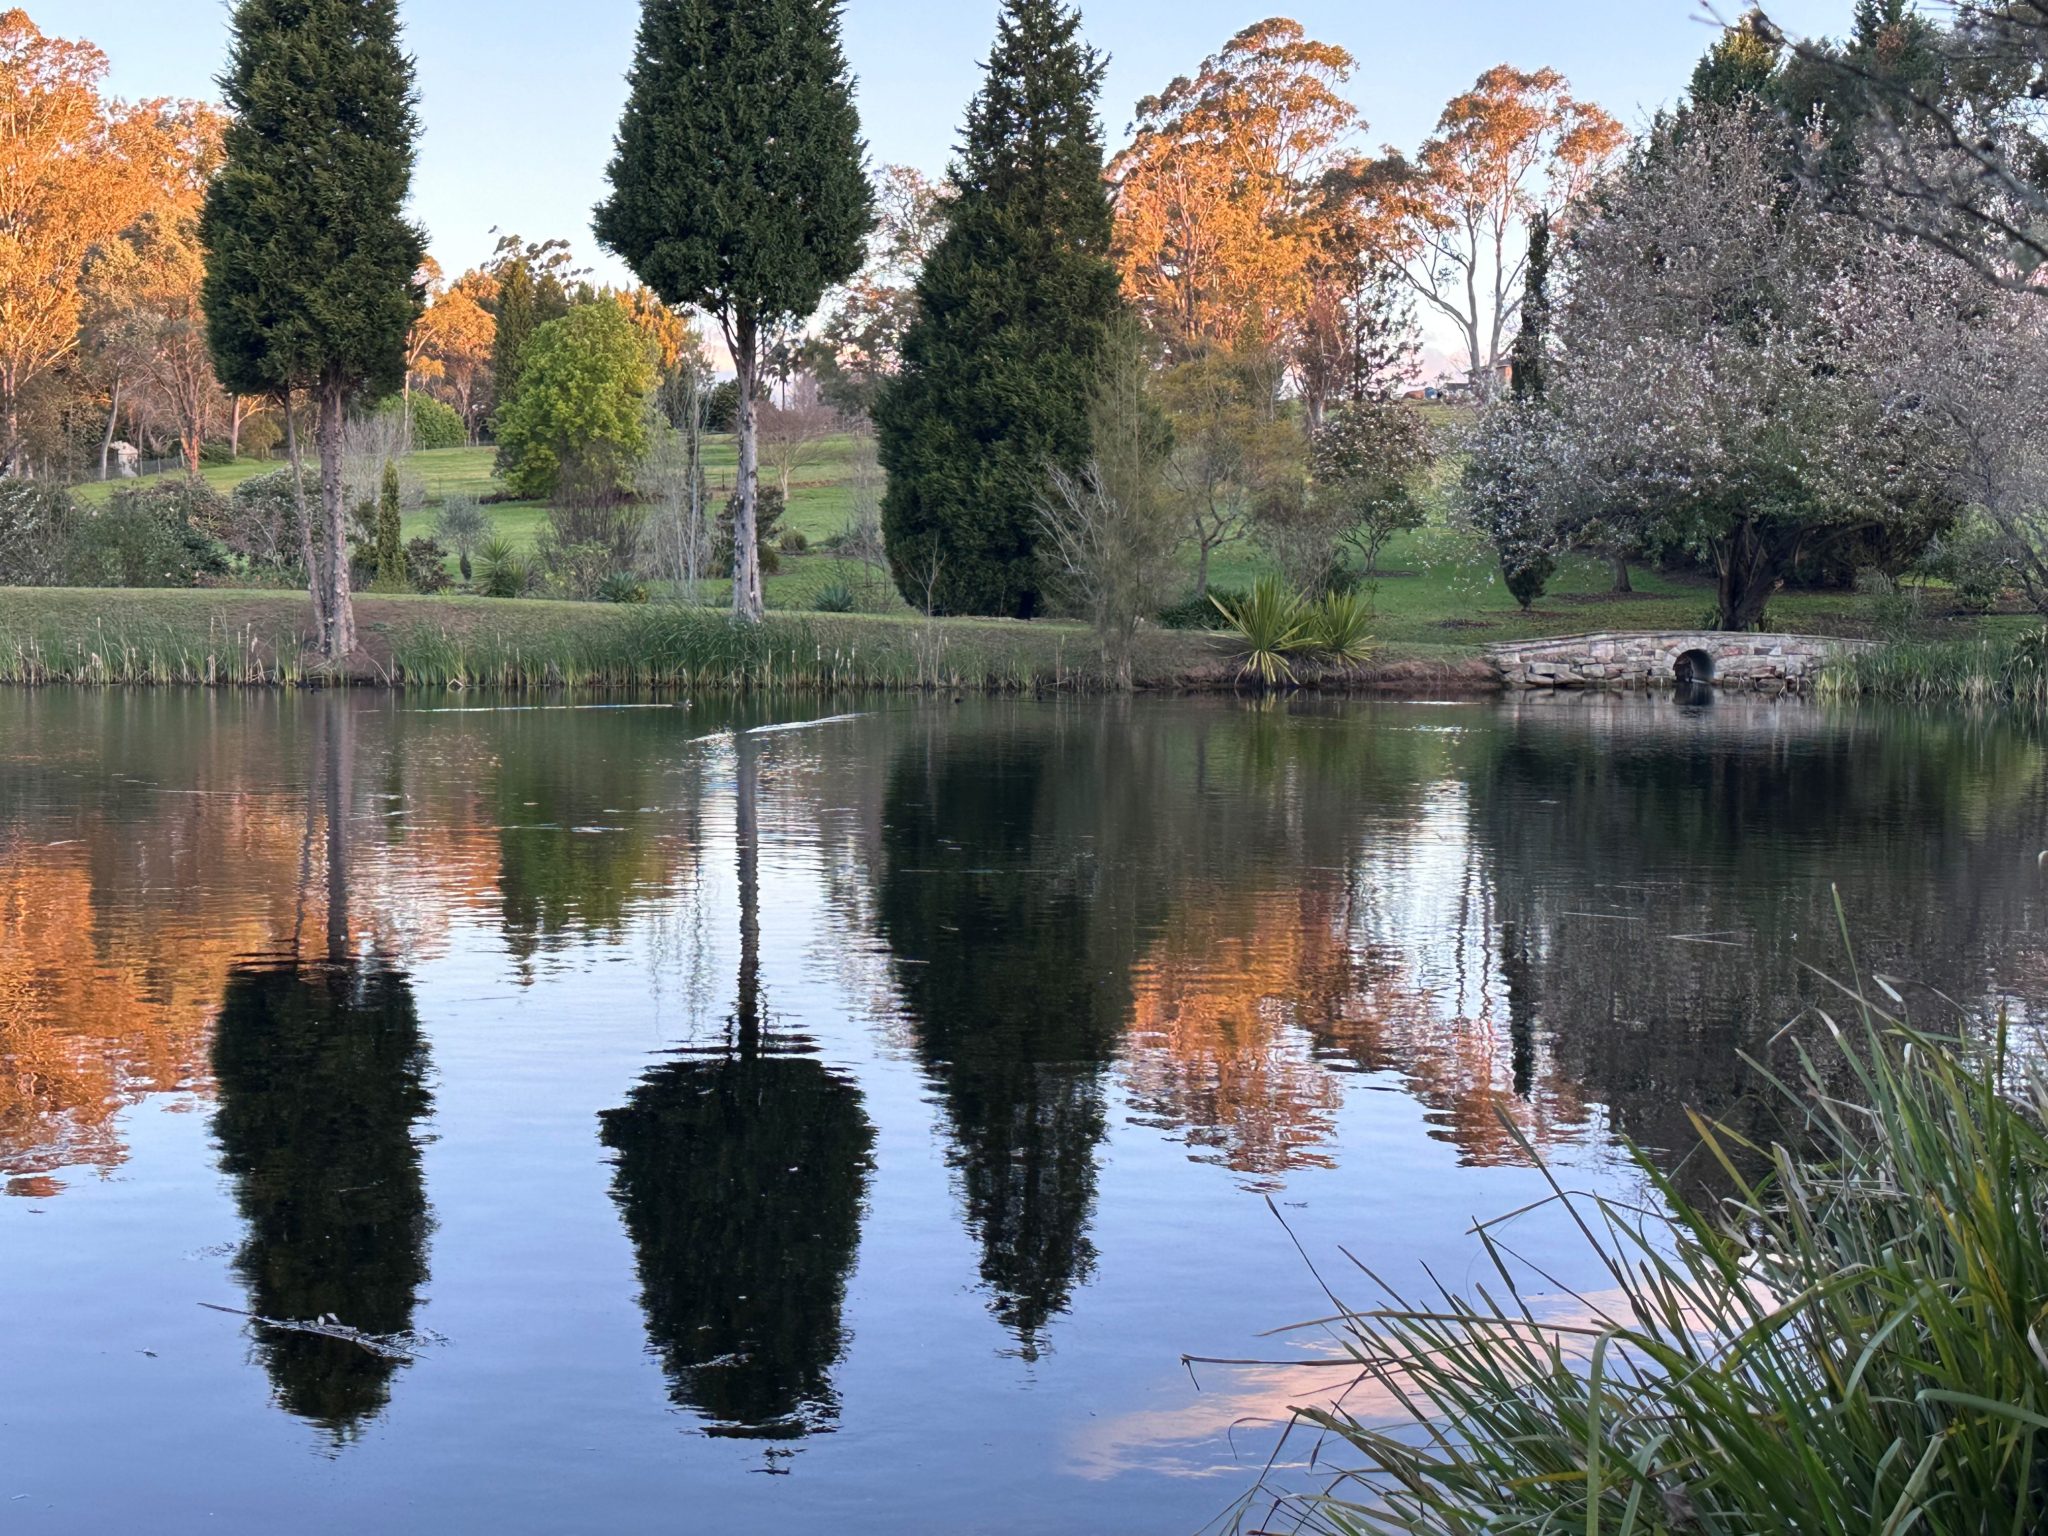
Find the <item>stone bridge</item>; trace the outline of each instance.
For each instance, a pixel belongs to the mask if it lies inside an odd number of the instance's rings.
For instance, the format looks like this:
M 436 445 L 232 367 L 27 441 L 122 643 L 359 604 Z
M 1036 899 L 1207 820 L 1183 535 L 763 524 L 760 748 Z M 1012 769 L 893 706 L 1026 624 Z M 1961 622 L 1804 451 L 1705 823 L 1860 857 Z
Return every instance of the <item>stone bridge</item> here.
M 1769 694 L 1808 692 L 1829 660 L 1861 647 L 1859 642 L 1803 635 L 1708 632 L 1664 632 L 1656 633 L 1608 633 L 1539 639 L 1490 647 L 1489 655 L 1505 686 L 1511 690 L 1536 689 L 1639 690 L 1674 687 L 1684 681 Z

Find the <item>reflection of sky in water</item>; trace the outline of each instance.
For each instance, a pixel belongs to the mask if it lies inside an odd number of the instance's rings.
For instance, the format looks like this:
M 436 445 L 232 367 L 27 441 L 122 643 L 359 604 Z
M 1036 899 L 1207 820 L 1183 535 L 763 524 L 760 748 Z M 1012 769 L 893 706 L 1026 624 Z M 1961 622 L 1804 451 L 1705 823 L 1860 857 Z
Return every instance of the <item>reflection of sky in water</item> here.
M 370 1507 L 389 1530 L 631 1528 L 690 1517 L 736 1530 L 799 1521 L 857 1531 L 1195 1529 L 1262 1467 L 1287 1406 L 1342 1387 L 1328 1373 L 1199 1367 L 1197 1392 L 1180 1355 L 1274 1358 L 1260 1332 L 1328 1309 L 1264 1196 L 1347 1300 L 1370 1294 L 1344 1252 L 1400 1281 L 1477 1274 L 1468 1225 L 1541 1195 L 1503 1116 L 1589 1184 L 1630 1184 L 1614 1134 L 1674 1148 L 1686 1103 L 1747 1114 L 1738 1057 L 1808 999 L 1838 883 L 1875 964 L 1975 1000 L 2040 995 L 2041 754 L 2031 735 L 2000 728 L 1726 705 L 1704 721 L 1638 701 L 1571 708 L 887 703 L 815 728 L 735 736 L 723 709 L 409 711 L 379 700 L 56 694 L 0 696 L 0 1179 L 0 1299 L 15 1407 L 0 1428 L 22 1530 L 353 1528 Z M 207 1308 L 332 1309 L 341 1323 L 446 1336 L 388 1370 Z M 758 947 L 742 941 L 740 805 L 758 812 Z M 1567 1277 L 1580 1257 L 1559 1220 L 1518 1222 L 1522 1251 Z M 743 728 L 839 711 L 751 711 Z

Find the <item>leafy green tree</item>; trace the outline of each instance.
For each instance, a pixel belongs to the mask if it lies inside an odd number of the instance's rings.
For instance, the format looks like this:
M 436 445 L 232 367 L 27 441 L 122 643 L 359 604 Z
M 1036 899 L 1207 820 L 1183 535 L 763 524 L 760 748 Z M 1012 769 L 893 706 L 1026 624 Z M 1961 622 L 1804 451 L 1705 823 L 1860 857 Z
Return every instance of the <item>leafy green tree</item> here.
M 669 306 L 701 308 L 717 316 L 738 381 L 738 514 L 733 595 L 735 614 L 757 620 L 764 608 L 755 532 L 758 490 L 757 394 L 765 339 L 816 310 L 825 292 L 860 269 L 873 212 L 852 88 L 840 41 L 841 0 L 644 0 L 635 58 L 610 172 L 611 195 L 596 211 L 597 237 Z
M 889 479 L 882 517 L 897 586 L 914 605 L 938 612 L 1031 616 L 1041 605 L 1038 504 L 1052 467 L 1077 475 L 1090 456 L 1089 410 L 1108 327 L 1123 306 L 1110 253 L 1112 225 L 1096 106 L 1105 61 L 1080 39 L 1078 14 L 1059 0 L 1006 0 L 982 89 L 969 108 L 945 233 L 917 284 L 918 317 L 904 338 L 902 374 L 883 392 L 876 414 L 880 455 Z
M 582 485 L 612 491 L 624 488 L 648 444 L 646 399 L 656 382 L 654 363 L 644 338 L 617 303 L 601 302 L 579 306 L 536 330 L 526 345 L 520 390 L 500 414 L 498 433 L 507 484 L 518 496 L 551 497 L 570 476 Z
M 1418 483 L 1436 461 L 1436 447 L 1427 423 L 1417 412 L 1400 403 L 1364 401 L 1349 405 L 1331 417 L 1313 443 L 1314 497 L 1335 513 L 1341 536 L 1362 558 L 1364 576 L 1375 577 L 1385 545 L 1397 534 L 1421 527 L 1427 514 Z
M 323 523 L 318 541 L 307 518 L 304 552 L 324 656 L 336 662 L 355 649 L 342 473 L 343 423 L 352 398 L 397 392 L 404 384 L 406 339 L 421 309 L 422 232 L 403 215 L 414 163 L 417 128 L 413 66 L 400 44 L 397 0 L 240 0 L 233 13 L 231 52 L 221 88 L 233 115 L 225 134 L 223 167 L 209 189 L 201 224 L 208 266 L 202 294 L 215 373 L 231 393 L 289 398 L 296 390 L 310 390 L 317 408 Z
M 497 286 L 490 310 L 495 323 L 491 343 L 491 385 L 495 404 L 493 421 L 517 394 L 523 371 L 525 348 L 536 329 L 567 314 L 571 306 L 569 282 L 580 274 L 570 270 L 571 256 L 566 242 L 559 239 L 528 243 L 516 234 L 501 235 L 487 270 Z

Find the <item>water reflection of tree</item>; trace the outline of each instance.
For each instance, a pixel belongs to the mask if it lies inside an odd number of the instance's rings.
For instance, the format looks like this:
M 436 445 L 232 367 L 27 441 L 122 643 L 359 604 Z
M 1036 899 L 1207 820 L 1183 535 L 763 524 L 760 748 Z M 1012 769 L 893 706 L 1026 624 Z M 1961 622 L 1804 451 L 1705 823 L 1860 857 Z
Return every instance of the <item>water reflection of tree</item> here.
M 2042 751 L 2027 733 L 1969 722 L 1723 705 L 1704 726 L 1666 707 L 1586 701 L 1581 707 L 1522 709 L 1475 737 L 1465 762 L 1475 841 L 1493 890 L 1498 929 L 1493 938 L 1518 1032 L 1539 1035 L 1563 1071 L 1609 1108 L 1616 1128 L 1645 1145 L 1677 1151 L 1694 1143 L 1688 1110 L 1752 1117 L 1774 1102 L 1744 1062 L 1827 990 L 1808 966 L 1846 968 L 1834 905 L 1838 889 L 1865 967 L 1895 970 L 1973 1004 L 1985 1000 L 1987 978 L 2035 941 L 2048 910 L 2030 860 L 2004 851 L 2038 841 Z
M 213 1129 L 249 1230 L 235 1260 L 254 1317 L 282 1322 L 334 1321 L 361 1333 L 380 1336 L 408 1332 L 425 1278 L 429 1217 L 415 1127 L 430 1111 L 427 1049 L 407 978 L 394 965 L 356 955 L 351 922 L 354 805 L 351 718 L 345 706 L 324 710 L 316 719 L 300 889 L 302 907 L 311 907 L 315 842 L 322 848 L 324 954 L 234 967 L 225 982 L 211 1060 L 219 1102 Z M 257 1348 L 285 1409 L 345 1441 L 385 1407 L 398 1361 L 352 1341 L 256 1324 Z M 295 950 L 312 946 L 305 922 L 295 925 Z
M 667 729 L 650 741 L 650 719 L 667 728 L 667 718 L 593 710 L 574 714 L 575 728 L 564 728 L 561 716 L 505 714 L 491 723 L 498 758 L 493 781 L 503 922 L 509 945 L 520 960 L 567 938 L 618 937 L 637 903 L 647 904 L 665 890 L 686 853 L 669 844 L 677 838 L 673 817 L 660 824 L 640 812 L 656 798 L 664 757 L 652 747 L 672 741 L 675 733 Z
M 808 1053 L 808 1042 L 772 1036 L 766 1025 L 761 972 L 758 745 L 741 733 L 735 744 L 735 836 L 741 940 L 736 1009 L 722 1048 L 685 1054 L 647 1074 L 622 1107 L 601 1116 L 603 1142 L 617 1154 L 614 1193 L 634 1246 L 649 1336 L 669 1378 L 673 1400 L 710 1421 L 714 1435 L 792 1440 L 832 1426 L 839 1410 L 831 1373 L 844 1353 L 843 1305 L 847 1278 L 855 1259 L 875 1136 L 857 1089 Z
M 914 1022 L 916 1046 L 952 1123 L 956 1169 L 995 1312 L 1030 1358 L 1095 1262 L 1088 1229 L 1097 1183 L 1096 1151 L 1106 1131 L 1105 1078 L 1129 1010 L 1132 945 L 1152 895 L 1124 866 L 1161 826 L 1141 803 L 1153 777 L 1142 760 L 1152 734 L 1054 720 L 1042 713 L 990 729 L 944 730 L 905 746 L 892 768 L 885 800 L 878 920 L 897 960 L 900 993 Z
M 213 1128 L 248 1231 L 234 1264 L 256 1316 L 286 1321 L 333 1319 L 368 1334 L 386 1335 L 410 1330 L 425 1269 L 429 1216 L 415 1131 L 432 1106 L 425 1084 L 428 1056 L 409 986 L 402 974 L 375 963 L 358 966 L 345 963 L 236 969 L 229 977 L 212 1051 L 219 1103 Z M 396 1362 L 343 1340 L 258 1327 L 258 1350 L 284 1408 L 343 1439 L 384 1408 Z

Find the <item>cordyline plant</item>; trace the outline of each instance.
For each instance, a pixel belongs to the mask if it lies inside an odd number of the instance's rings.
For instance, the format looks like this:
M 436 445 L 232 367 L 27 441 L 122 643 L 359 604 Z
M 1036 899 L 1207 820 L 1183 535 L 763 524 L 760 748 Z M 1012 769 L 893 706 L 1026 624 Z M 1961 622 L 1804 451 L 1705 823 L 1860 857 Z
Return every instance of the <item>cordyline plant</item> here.
M 2014 1066 L 2003 1025 L 1989 1048 L 1933 1036 L 1908 1023 L 1896 989 L 1879 977 L 1880 997 L 1845 989 L 1851 1023 L 1820 1015 L 1831 1059 L 1802 1047 L 1796 1073 L 1769 1079 L 1800 1123 L 1806 1151 L 1757 1145 L 1717 1124 L 1695 1122 L 1731 1193 L 1716 1206 L 1697 1202 L 1641 1155 L 1636 1162 L 1662 1199 L 1662 1214 L 1550 1187 L 1601 1261 L 1603 1290 L 1576 1298 L 1567 1323 L 1543 1311 L 1497 1223 L 1478 1233 L 1496 1278 L 1467 1295 L 1446 1290 L 1413 1301 L 1386 1289 L 1383 1305 L 1337 1317 L 1368 1383 L 1397 1405 L 1401 1423 L 1369 1425 L 1335 1411 L 1300 1415 L 1363 1459 L 1313 1494 L 1262 1495 L 1244 1507 L 1245 1527 L 1359 1533 L 1584 1533 L 1588 1536 L 1890 1536 L 2036 1532 L 2048 1522 L 2048 1076 Z

